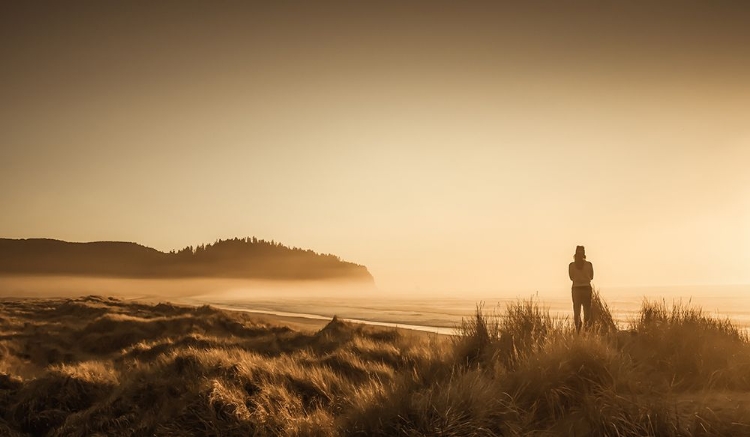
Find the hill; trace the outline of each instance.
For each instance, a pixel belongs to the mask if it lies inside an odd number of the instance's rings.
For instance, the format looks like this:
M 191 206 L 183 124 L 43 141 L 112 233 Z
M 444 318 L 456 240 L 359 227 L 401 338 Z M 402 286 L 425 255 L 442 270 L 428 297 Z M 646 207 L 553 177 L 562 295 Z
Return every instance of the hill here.
M 344 261 L 334 255 L 317 253 L 311 250 L 288 247 L 276 242 L 254 238 L 219 240 L 212 244 L 190 247 L 166 253 L 139 244 L 127 242 L 100 242 L 76 243 L 50 239 L 0 239 L 0 274 L 45 275 L 71 275 L 139 278 L 164 278 L 209 277 L 287 280 L 349 279 L 372 282 L 373 278 L 364 266 Z

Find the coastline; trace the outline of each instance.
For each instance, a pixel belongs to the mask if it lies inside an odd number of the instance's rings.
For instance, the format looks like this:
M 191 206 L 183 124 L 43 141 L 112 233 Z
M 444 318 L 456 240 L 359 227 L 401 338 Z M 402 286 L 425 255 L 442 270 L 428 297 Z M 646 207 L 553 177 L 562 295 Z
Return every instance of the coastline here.
M 236 305 L 211 302 L 185 297 L 150 295 L 141 294 L 137 295 L 130 295 L 82 292 L 84 293 L 47 293 L 41 292 L 28 295 L 5 295 L 0 292 L 0 301 L 33 300 L 76 299 L 90 296 L 111 297 L 133 303 L 155 304 L 162 303 L 194 307 L 199 307 L 206 305 L 223 310 L 253 314 L 253 318 L 261 322 L 276 325 L 282 325 L 300 331 L 316 331 L 321 329 L 329 323 L 333 317 L 322 315 L 248 308 Z M 418 325 L 403 323 L 361 319 L 356 318 L 338 317 L 342 321 L 384 328 L 392 328 L 404 333 L 409 333 L 421 336 L 454 335 L 455 328 Z
M 280 321 L 289 322 L 303 326 L 318 327 L 322 328 L 333 318 L 321 315 L 276 311 L 259 310 L 223 304 L 207 304 L 213 307 L 230 311 L 239 311 L 249 313 L 267 318 L 274 321 Z M 380 327 L 393 328 L 400 330 L 416 331 L 422 333 L 440 335 L 454 335 L 455 331 L 454 328 L 407 324 L 392 322 L 347 318 L 341 317 L 340 320 L 348 322 Z M 206 303 L 199 303 L 180 301 L 175 303 L 197 306 L 203 305 Z
M 443 335 L 451 335 L 464 318 L 473 318 L 477 306 L 483 304 L 485 314 L 504 311 L 506 305 L 522 299 L 534 299 L 554 317 L 569 318 L 573 315 L 565 293 L 547 290 L 528 296 L 523 294 L 469 294 L 461 297 L 445 296 L 401 295 L 380 291 L 376 293 L 342 287 L 304 287 L 300 284 L 287 284 L 271 288 L 269 284 L 217 279 L 164 281 L 156 280 L 122 280 L 94 278 L 47 277 L 43 278 L 15 277 L 0 277 L 0 297 L 37 299 L 72 298 L 90 295 L 110 296 L 129 301 L 164 302 L 194 306 L 209 305 L 227 310 L 246 312 L 269 321 L 276 320 L 304 329 L 319 329 L 336 315 L 339 319 L 370 325 Z M 648 288 L 615 288 L 602 290 L 602 298 L 607 303 L 618 326 L 625 328 L 636 321 L 642 302 L 647 298 L 657 302 L 680 303 L 701 309 L 704 314 L 721 319 L 727 318 L 750 334 L 750 305 L 738 302 L 738 297 L 750 292 L 750 285 L 731 286 L 679 287 L 656 287 L 649 292 Z

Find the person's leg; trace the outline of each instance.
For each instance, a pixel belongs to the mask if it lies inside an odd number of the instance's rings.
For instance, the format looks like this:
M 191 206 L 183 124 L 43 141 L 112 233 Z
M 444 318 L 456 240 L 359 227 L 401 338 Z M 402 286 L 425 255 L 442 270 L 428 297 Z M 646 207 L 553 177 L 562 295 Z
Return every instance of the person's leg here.
M 577 287 L 572 287 L 572 295 L 574 315 L 574 322 L 576 329 L 577 333 L 579 333 L 581 328 L 581 304 L 578 289 Z
M 584 324 L 588 329 L 593 324 L 593 320 L 591 311 L 592 289 L 590 286 L 585 288 L 581 287 L 581 292 L 580 301 L 583 308 Z

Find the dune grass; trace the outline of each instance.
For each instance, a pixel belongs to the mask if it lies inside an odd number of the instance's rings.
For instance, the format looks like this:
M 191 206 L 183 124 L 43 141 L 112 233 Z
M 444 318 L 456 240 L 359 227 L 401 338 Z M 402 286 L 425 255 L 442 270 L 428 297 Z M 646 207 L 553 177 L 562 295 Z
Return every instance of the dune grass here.
M 94 296 L 79 299 L 0 301 L 0 435 L 17 436 L 184 436 L 326 436 L 349 435 L 384 436 L 513 436 L 596 435 L 633 436 L 750 435 L 750 345 L 746 334 L 728 320 L 718 319 L 688 305 L 644 301 L 638 317 L 627 330 L 618 330 L 605 303 L 595 293 L 593 307 L 596 320 L 591 328 L 577 336 L 570 320 L 551 317 L 547 309 L 535 300 L 522 300 L 489 312 L 481 306 L 457 328 L 457 336 L 416 336 L 394 330 L 348 323 L 335 318 L 318 332 L 298 332 L 282 326 L 262 324 L 246 313 L 160 304 L 148 305 Z

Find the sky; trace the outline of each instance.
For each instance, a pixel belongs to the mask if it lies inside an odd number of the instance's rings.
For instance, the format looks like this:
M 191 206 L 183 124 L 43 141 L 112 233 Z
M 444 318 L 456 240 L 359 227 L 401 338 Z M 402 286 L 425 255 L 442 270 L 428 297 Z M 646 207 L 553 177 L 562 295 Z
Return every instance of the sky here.
M 165 251 L 227 238 L 253 236 L 335 255 L 367 266 L 382 289 L 407 291 L 524 290 L 570 286 L 566 271 L 576 245 L 585 245 L 600 287 L 638 285 L 750 284 L 750 25 L 750 3 L 742 1 L 450 2 L 427 0 L 408 2 L 25 2 L 0 3 L 0 238 L 46 237 L 74 241 L 120 240 L 136 242 Z

